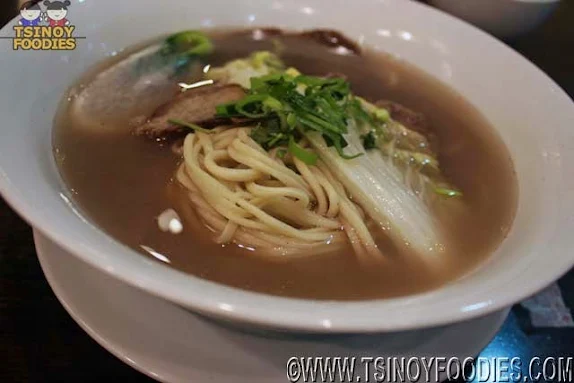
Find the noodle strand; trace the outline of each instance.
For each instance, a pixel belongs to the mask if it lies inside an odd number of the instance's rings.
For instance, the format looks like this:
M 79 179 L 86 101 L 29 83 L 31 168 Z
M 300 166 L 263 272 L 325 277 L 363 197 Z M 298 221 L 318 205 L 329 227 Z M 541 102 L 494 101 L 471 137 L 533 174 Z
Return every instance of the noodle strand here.
M 182 146 L 183 161 L 176 173 L 175 179 L 186 192 L 187 198 L 204 224 L 217 234 L 215 241 L 221 244 L 234 242 L 246 248 L 264 250 L 265 254 L 280 256 L 305 256 L 336 251 L 349 242 L 360 262 L 383 258 L 364 220 L 362 209 L 350 200 L 344 188 L 320 160 L 315 166 L 310 166 L 289 155 L 280 156 L 277 150 L 268 153 L 249 136 L 251 128 L 233 128 L 222 127 L 211 130 L 210 134 L 199 132 L 188 134 Z M 309 150 L 307 142 L 303 141 L 299 144 Z

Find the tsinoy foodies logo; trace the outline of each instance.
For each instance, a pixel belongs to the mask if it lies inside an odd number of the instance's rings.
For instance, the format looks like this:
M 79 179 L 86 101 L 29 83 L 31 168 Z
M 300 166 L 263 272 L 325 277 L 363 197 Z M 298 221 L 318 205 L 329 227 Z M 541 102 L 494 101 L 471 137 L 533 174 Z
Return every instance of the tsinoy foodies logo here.
M 79 38 L 74 36 L 75 26 L 68 20 L 70 1 L 54 1 L 46 0 L 41 3 L 30 1 L 23 4 L 20 9 L 20 17 L 17 25 L 13 27 L 15 34 L 13 41 L 13 50 L 74 50 L 77 45 L 77 39 Z

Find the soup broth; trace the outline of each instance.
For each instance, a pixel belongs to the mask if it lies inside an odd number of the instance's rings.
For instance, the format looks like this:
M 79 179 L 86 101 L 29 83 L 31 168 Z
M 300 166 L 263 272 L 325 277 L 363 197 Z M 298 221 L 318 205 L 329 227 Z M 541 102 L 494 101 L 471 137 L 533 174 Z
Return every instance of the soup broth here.
M 383 233 L 377 234 L 377 242 L 389 260 L 383 266 L 373 269 L 362 266 L 353 255 L 350 245 L 335 253 L 294 259 L 272 259 L 232 244 L 223 246 L 213 242 L 214 234 L 183 210 L 191 208 L 172 181 L 181 158 L 173 154 L 170 141 L 145 139 L 134 135 L 130 123 L 134 118 L 165 102 L 173 94 L 158 92 L 128 107 L 116 116 L 102 115 L 100 121 L 91 120 L 90 125 L 102 124 L 102 131 L 96 131 L 74 112 L 74 95 L 99 73 L 141 47 L 120 54 L 88 73 L 71 89 L 56 118 L 54 134 L 54 148 L 61 173 L 79 210 L 111 236 L 132 249 L 165 265 L 208 280 L 242 289 L 282 296 L 327 300 L 362 300 L 402 296 L 430 290 L 457 279 L 475 268 L 491 254 L 505 237 L 514 219 L 517 197 L 516 179 L 508 152 L 486 119 L 457 93 L 415 68 L 388 55 L 367 50 L 357 55 L 343 49 L 337 49 L 300 36 L 265 38 L 251 31 L 211 32 L 215 50 L 205 64 L 220 65 L 232 59 L 244 57 L 254 51 L 274 49 L 279 38 L 284 62 L 311 76 L 338 72 L 346 76 L 354 93 L 370 100 L 393 100 L 425 115 L 438 144 L 439 157 L 444 174 L 464 192 L 464 209 L 446 214 L 437 213 L 449 236 L 442 269 L 431 272 L 419 258 L 403 254 L 390 244 Z M 157 217 L 167 209 L 174 209 L 184 218 L 183 231 L 177 235 L 159 230 Z

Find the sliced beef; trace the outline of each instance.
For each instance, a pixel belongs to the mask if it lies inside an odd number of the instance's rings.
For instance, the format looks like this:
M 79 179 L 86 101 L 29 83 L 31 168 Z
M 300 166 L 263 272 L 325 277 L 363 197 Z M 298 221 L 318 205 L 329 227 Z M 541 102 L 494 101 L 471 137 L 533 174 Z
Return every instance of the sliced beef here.
M 429 134 L 429 126 L 426 117 L 422 114 L 414 111 L 400 104 L 386 100 L 380 100 L 375 103 L 378 107 L 384 108 L 388 110 L 392 118 L 410 129 L 425 135 Z
M 211 85 L 185 91 L 177 96 L 169 102 L 159 107 L 149 118 L 145 123 L 137 127 L 135 131 L 137 135 L 145 135 L 153 138 L 164 137 L 185 130 L 180 126 L 170 123 L 171 119 L 184 121 L 190 123 L 199 125 L 203 127 L 213 127 L 228 122 L 224 119 L 219 119 L 215 117 L 216 107 L 221 104 L 238 101 L 246 95 L 244 91 L 239 85 Z
M 428 150 L 432 153 L 439 153 L 440 144 L 438 136 L 434 133 L 428 120 L 424 114 L 412 110 L 398 103 L 386 100 L 378 100 L 375 104 L 380 107 L 387 109 L 394 120 L 399 122 L 410 130 L 420 134 L 428 143 Z

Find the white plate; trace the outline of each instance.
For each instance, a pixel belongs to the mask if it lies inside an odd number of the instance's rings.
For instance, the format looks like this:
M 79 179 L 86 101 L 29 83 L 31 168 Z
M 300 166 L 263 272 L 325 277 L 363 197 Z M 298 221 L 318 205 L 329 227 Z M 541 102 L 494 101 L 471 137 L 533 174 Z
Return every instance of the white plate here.
M 287 362 L 291 356 L 336 356 L 409 357 L 454 356 L 461 359 L 478 355 L 497 332 L 507 316 L 508 310 L 497 312 L 486 317 L 439 328 L 381 335 L 377 334 L 356 336 L 338 335 L 306 336 L 273 338 L 254 335 L 229 329 L 197 316 L 178 306 L 129 286 L 95 269 L 66 252 L 36 231 L 35 238 L 37 253 L 47 279 L 61 303 L 82 328 L 101 345 L 127 364 L 151 377 L 164 382 L 238 382 L 261 383 L 287 382 Z

